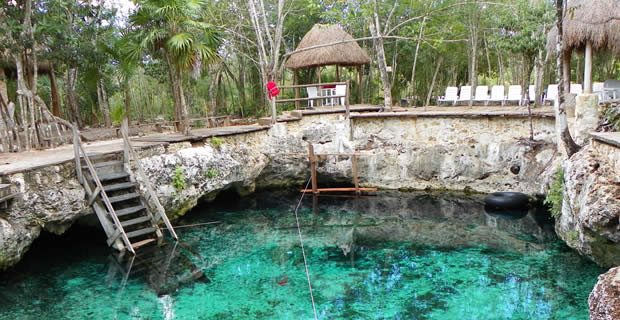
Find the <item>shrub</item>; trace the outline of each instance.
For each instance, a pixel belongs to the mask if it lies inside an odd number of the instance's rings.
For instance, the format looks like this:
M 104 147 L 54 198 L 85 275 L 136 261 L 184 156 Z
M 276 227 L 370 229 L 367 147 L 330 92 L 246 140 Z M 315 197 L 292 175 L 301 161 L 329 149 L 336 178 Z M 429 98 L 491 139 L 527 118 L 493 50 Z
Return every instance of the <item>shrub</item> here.
M 218 176 L 219 172 L 215 169 L 209 169 L 205 172 L 205 176 L 210 179 L 212 179 Z
M 558 168 L 556 172 L 548 194 L 543 203 L 551 207 L 550 211 L 552 216 L 557 219 L 561 216 L 562 203 L 564 196 L 564 173 L 562 168 Z
M 178 165 L 177 165 L 173 171 L 172 182 L 173 187 L 179 192 L 183 190 L 185 188 L 186 184 L 185 178 L 184 175 L 184 171 L 182 167 Z
M 223 139 L 219 138 L 214 136 L 214 137 L 211 138 L 211 142 L 214 147 L 219 148 L 223 143 L 224 142 Z

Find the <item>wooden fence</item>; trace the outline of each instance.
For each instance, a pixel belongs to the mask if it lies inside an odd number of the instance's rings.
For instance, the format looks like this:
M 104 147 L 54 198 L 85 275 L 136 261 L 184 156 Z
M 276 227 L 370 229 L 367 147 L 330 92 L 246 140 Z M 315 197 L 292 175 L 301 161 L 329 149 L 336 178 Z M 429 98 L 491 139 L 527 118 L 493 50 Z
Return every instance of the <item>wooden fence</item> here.
M 300 109 L 300 102 L 313 100 L 314 101 L 321 101 L 325 99 L 336 99 L 345 98 L 345 105 L 346 115 L 348 119 L 350 115 L 350 81 L 342 82 L 321 83 L 298 85 L 286 86 L 278 87 L 282 90 L 287 89 L 295 89 L 295 99 L 279 99 L 274 98 L 275 103 L 288 103 L 295 102 L 296 109 Z M 321 92 L 320 88 L 328 86 L 338 86 L 341 85 L 346 85 L 345 95 L 333 95 L 321 96 L 320 93 Z M 304 88 L 308 88 L 311 87 L 316 87 L 319 94 L 317 97 L 311 97 L 301 98 L 299 89 Z

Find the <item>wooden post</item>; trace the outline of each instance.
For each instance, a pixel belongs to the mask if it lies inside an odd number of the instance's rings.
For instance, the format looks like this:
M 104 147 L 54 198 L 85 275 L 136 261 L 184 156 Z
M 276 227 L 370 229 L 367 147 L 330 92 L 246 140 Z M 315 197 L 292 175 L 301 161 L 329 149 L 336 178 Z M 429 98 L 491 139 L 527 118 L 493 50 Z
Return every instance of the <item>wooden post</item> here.
M 564 61 L 563 66 L 564 88 L 564 94 L 566 95 L 570 93 L 571 70 L 571 51 L 567 51 L 563 53 L 562 52 Z
M 274 96 L 271 100 L 271 106 L 272 120 L 272 124 L 276 124 L 277 120 L 276 102 L 276 97 Z
M 354 155 L 351 159 L 352 163 L 352 171 L 356 194 L 359 195 L 360 193 L 358 175 L 357 158 L 358 157 Z
M 308 144 L 309 148 L 309 159 L 311 167 L 311 171 L 312 189 L 313 194 L 318 194 L 317 176 L 316 171 L 316 158 L 314 154 L 314 152 L 313 145 L 310 143 Z
M 364 104 L 363 85 L 363 66 L 358 66 L 358 78 L 359 90 L 360 100 L 360 104 Z
M 585 64 L 584 77 L 584 89 L 583 93 L 586 94 L 592 94 L 592 57 L 593 59 L 592 45 L 591 41 L 588 40 L 586 44 L 585 54 L 585 61 L 584 66 Z
M 129 170 L 129 162 L 130 158 L 129 147 L 127 143 L 123 139 L 124 143 L 123 142 L 124 157 L 123 161 L 126 166 L 127 166 L 126 169 Z M 124 117 L 121 127 L 121 133 L 122 137 L 129 137 L 128 123 L 128 119 Z
M 336 81 L 339 82 L 340 82 L 340 72 L 339 65 L 336 65 Z
M 350 82 L 348 79 L 346 82 L 346 91 L 345 100 L 346 118 L 349 119 L 350 119 Z M 338 99 L 340 99 L 339 97 Z
M 318 96 L 322 96 L 321 88 L 320 83 L 321 85 L 321 66 L 317 67 L 318 81 L 319 87 L 318 85 L 317 92 Z M 323 99 L 319 99 L 318 102 L 318 106 L 323 106 Z
M 294 85 L 298 85 L 299 83 L 299 73 L 298 69 L 295 69 L 294 72 Z M 295 99 L 299 99 L 300 97 L 300 92 L 299 88 L 295 88 Z M 295 101 L 295 106 L 296 110 L 299 110 L 300 108 L 300 101 Z
M 79 142 L 80 144 L 79 137 L 79 132 L 77 126 L 78 125 L 74 123 L 72 127 L 73 133 L 73 142 L 75 157 L 76 169 L 77 173 L 78 181 L 83 184 L 83 175 L 81 165 L 81 161 L 79 149 Z

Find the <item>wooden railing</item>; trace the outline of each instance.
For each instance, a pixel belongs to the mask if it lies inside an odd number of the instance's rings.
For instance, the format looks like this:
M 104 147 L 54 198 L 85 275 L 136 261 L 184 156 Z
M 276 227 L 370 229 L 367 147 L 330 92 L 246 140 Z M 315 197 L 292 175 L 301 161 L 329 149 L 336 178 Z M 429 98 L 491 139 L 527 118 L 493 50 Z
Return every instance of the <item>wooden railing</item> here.
M 95 209 L 96 214 L 97 214 L 108 237 L 108 245 L 111 245 L 120 236 L 126 248 L 134 254 L 136 254 L 120 222 L 99 178 L 97 173 L 82 144 L 79 135 L 79 131 L 76 125 L 73 125 L 73 142 L 75 154 L 76 167 L 78 179 L 83 186 L 89 198 L 88 205 L 93 205 L 97 197 L 100 196 L 107 210 L 107 212 L 112 219 L 117 230 L 113 230 L 107 222 L 106 217 L 99 210 Z M 95 191 L 92 190 L 89 183 L 84 177 L 82 171 L 82 165 L 81 161 L 82 157 L 85 160 L 87 167 L 95 185 Z
M 152 187 L 149 179 L 140 163 L 140 159 L 132 145 L 129 139 L 128 128 L 128 123 L 127 119 L 124 119 L 121 126 L 121 131 L 124 142 L 124 161 L 127 169 L 131 169 L 130 162 L 133 159 L 133 164 L 136 169 L 137 174 L 142 181 L 142 183 L 145 188 L 145 200 L 153 206 L 157 211 L 154 217 L 154 222 L 157 224 L 161 218 L 163 221 L 171 235 L 174 239 L 178 240 L 178 237 L 165 212 L 165 210 L 159 201 Z
M 314 100 L 318 101 L 326 99 L 336 99 L 345 98 L 345 105 L 346 115 L 348 119 L 350 115 L 350 81 L 344 82 L 335 82 L 327 83 L 307 84 L 301 85 L 285 86 L 279 87 L 281 90 L 286 89 L 295 89 L 296 94 L 296 98 L 292 99 L 279 99 L 274 98 L 276 103 L 285 103 L 296 102 L 296 109 L 299 109 L 299 102 L 306 101 Z M 340 85 L 346 85 L 346 90 L 344 95 L 334 95 L 311 97 L 304 98 L 300 98 L 299 90 L 300 88 L 317 87 L 317 92 L 321 93 L 320 92 L 320 87 L 331 86 L 336 86 Z

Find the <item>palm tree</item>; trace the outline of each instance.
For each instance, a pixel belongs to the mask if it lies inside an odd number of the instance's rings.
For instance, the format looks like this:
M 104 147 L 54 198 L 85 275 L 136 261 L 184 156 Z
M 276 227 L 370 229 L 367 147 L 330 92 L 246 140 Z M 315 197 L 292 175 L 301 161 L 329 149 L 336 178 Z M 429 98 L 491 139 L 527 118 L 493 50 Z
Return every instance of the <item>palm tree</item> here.
M 182 85 L 182 72 L 193 68 L 197 69 L 212 62 L 218 58 L 217 50 L 221 42 L 219 34 L 214 26 L 204 21 L 203 8 L 207 6 L 205 0 L 137 0 L 138 9 L 130 18 L 132 32 L 128 35 L 132 39 L 133 46 L 127 51 L 133 61 L 143 59 L 146 55 L 152 58 L 163 58 L 167 64 L 170 83 L 174 102 L 176 126 L 178 132 L 189 133 L 189 118 Z

